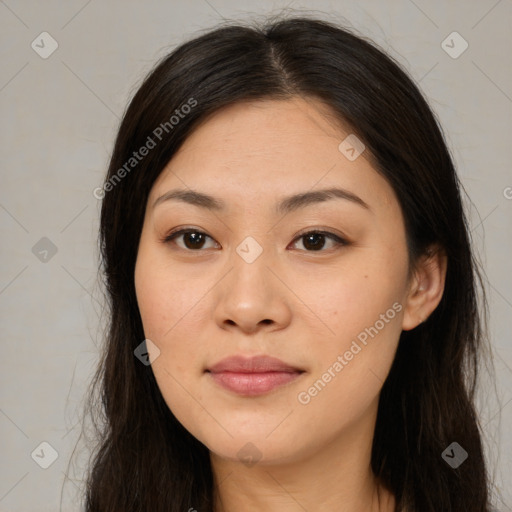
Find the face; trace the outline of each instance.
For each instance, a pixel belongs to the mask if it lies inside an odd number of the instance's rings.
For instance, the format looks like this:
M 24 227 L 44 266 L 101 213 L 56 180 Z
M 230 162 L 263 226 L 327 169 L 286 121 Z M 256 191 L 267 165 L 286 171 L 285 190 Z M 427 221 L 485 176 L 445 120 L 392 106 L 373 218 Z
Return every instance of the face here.
M 215 114 L 190 135 L 156 181 L 149 196 L 135 270 L 136 293 L 155 377 L 164 399 L 177 419 L 216 456 L 231 460 L 258 459 L 263 463 L 292 462 L 370 429 L 375 418 L 379 392 L 391 366 L 402 328 L 410 289 L 405 231 L 401 210 L 391 187 L 370 163 L 364 151 L 359 157 L 346 138 L 351 132 L 335 123 L 322 104 L 312 100 L 295 99 L 286 101 L 264 101 L 232 105 Z M 170 194 L 178 189 L 189 194 Z M 211 197 L 193 196 L 192 191 Z

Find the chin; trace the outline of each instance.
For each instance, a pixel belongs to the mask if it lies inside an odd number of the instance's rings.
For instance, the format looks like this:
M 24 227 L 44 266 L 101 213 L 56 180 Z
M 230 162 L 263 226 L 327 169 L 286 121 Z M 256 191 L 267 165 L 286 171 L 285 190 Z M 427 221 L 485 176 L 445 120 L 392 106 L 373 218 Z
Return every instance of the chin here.
M 289 463 L 293 462 L 298 459 L 300 455 L 300 451 L 296 445 L 275 443 L 271 443 L 263 438 L 249 440 L 245 437 L 236 437 L 228 444 L 219 443 L 214 441 L 210 444 L 206 444 L 213 456 L 235 463 L 239 463 L 251 468 L 254 464 L 266 465 L 273 465 Z
M 309 452 L 314 453 L 318 448 L 318 440 L 312 439 L 304 439 L 304 430 L 303 426 L 298 427 L 295 432 L 289 428 L 285 431 L 279 433 L 276 428 L 275 433 L 265 425 L 259 428 L 254 427 L 256 423 L 239 425 L 232 423 L 226 427 L 232 436 L 225 433 L 219 435 L 219 429 L 213 429 L 206 425 L 207 432 L 191 433 L 207 447 L 214 457 L 236 463 L 241 463 L 249 467 L 257 464 L 272 465 L 292 463 L 307 456 Z

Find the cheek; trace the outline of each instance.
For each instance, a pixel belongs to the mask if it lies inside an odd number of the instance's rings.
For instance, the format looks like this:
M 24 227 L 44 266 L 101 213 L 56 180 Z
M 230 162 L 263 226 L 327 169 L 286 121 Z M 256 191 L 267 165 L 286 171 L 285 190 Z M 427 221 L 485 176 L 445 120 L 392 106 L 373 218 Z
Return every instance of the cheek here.
M 207 291 L 207 283 L 193 283 L 189 277 L 181 277 L 161 262 L 156 261 L 141 251 L 138 258 L 135 273 L 135 282 L 137 299 L 146 338 L 151 340 L 159 349 L 158 357 L 152 361 L 151 368 L 163 398 L 169 408 L 184 426 L 194 435 L 200 435 L 197 425 L 207 422 L 208 418 L 204 417 L 204 409 L 199 405 L 203 399 L 201 389 L 197 387 L 196 381 L 201 375 L 200 357 L 203 351 L 199 343 L 201 337 L 198 319 L 206 314 L 200 299 Z M 203 294 L 197 286 L 204 288 Z
M 142 249 L 138 257 L 135 272 L 135 284 L 137 301 L 143 324 L 145 335 L 159 345 L 171 343 L 176 332 L 185 324 L 194 325 L 194 319 L 202 309 L 200 299 L 207 289 L 207 283 L 195 281 L 192 274 L 180 272 L 175 268 L 170 267 L 168 263 L 159 257 L 153 257 Z
M 325 272 L 318 272 L 308 279 L 293 279 L 295 294 L 303 299 L 308 308 L 303 318 L 309 322 L 308 329 L 312 335 L 321 336 L 322 344 L 316 343 L 308 348 L 309 355 L 326 363 L 326 357 L 332 357 L 333 353 L 348 350 L 352 341 L 359 337 L 363 342 L 369 330 L 374 333 L 374 326 L 379 332 L 379 339 L 386 338 L 388 332 L 393 341 L 400 332 L 400 320 L 406 286 L 406 259 L 398 261 L 396 255 L 394 263 L 389 257 L 380 256 L 364 259 L 354 255 L 344 261 L 343 265 Z
M 146 338 L 151 340 L 159 349 L 159 356 L 151 365 L 158 384 L 167 403 L 184 401 L 190 405 L 190 395 L 183 394 L 183 389 L 190 390 L 195 389 L 194 382 L 202 375 L 204 354 L 204 333 L 205 319 L 211 318 L 208 307 L 207 294 L 213 283 L 205 281 L 204 276 L 195 276 L 190 270 L 183 272 L 175 265 L 171 267 L 165 257 L 155 256 L 148 251 L 140 250 L 135 271 L 135 282 L 138 305 Z
M 407 260 L 397 255 L 393 258 L 383 253 L 379 256 L 363 260 L 359 258 L 347 259 L 346 266 L 325 276 L 316 276 L 314 288 L 308 280 L 296 295 L 308 297 L 307 304 L 325 324 L 320 327 L 322 335 L 304 348 L 311 365 L 311 378 L 305 382 L 297 399 L 298 403 L 311 409 L 315 416 L 324 418 L 328 424 L 339 426 L 349 419 L 358 418 L 378 395 L 393 361 L 401 331 Z M 312 316 L 308 331 L 315 333 L 315 321 Z
M 327 316 L 331 321 L 329 326 L 336 334 L 327 336 L 308 349 L 312 363 L 309 378 L 305 380 L 295 397 L 299 410 L 303 411 L 303 419 L 306 424 L 310 421 L 310 428 L 326 437 L 336 436 L 342 431 L 357 423 L 372 411 L 393 361 L 401 331 L 402 305 L 397 301 L 393 302 L 393 294 L 374 294 L 368 299 L 369 286 L 364 294 L 359 287 L 349 287 L 331 298 L 335 300 L 342 298 L 349 299 L 336 309 L 332 306 L 334 313 Z

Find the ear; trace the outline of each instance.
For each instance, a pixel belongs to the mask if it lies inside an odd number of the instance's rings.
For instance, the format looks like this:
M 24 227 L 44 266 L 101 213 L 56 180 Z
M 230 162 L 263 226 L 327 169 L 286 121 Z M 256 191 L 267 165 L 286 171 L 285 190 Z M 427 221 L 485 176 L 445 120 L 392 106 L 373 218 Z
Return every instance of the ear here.
M 419 260 L 410 283 L 409 291 L 404 310 L 402 325 L 402 330 L 412 330 L 418 325 L 426 320 L 438 305 L 442 297 L 444 290 L 447 265 L 447 258 L 444 250 L 440 247 L 436 245 L 428 248 L 426 252 Z

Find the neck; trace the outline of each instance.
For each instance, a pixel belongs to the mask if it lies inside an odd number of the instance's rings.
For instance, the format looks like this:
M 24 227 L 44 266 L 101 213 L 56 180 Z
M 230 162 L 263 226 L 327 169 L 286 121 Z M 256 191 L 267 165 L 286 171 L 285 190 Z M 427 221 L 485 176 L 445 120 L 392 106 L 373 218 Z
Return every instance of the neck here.
M 316 512 L 327 510 L 335 510 L 339 512 L 395 512 L 395 502 L 393 494 L 380 484 L 371 470 L 371 445 L 373 436 L 374 424 L 367 418 L 353 426 L 331 442 L 309 453 L 296 456 L 292 460 L 282 461 L 259 462 L 250 467 L 239 461 L 228 460 L 210 452 L 214 481 L 214 512 L 232 512 L 240 510 L 255 512 L 297 512 L 301 511 Z

